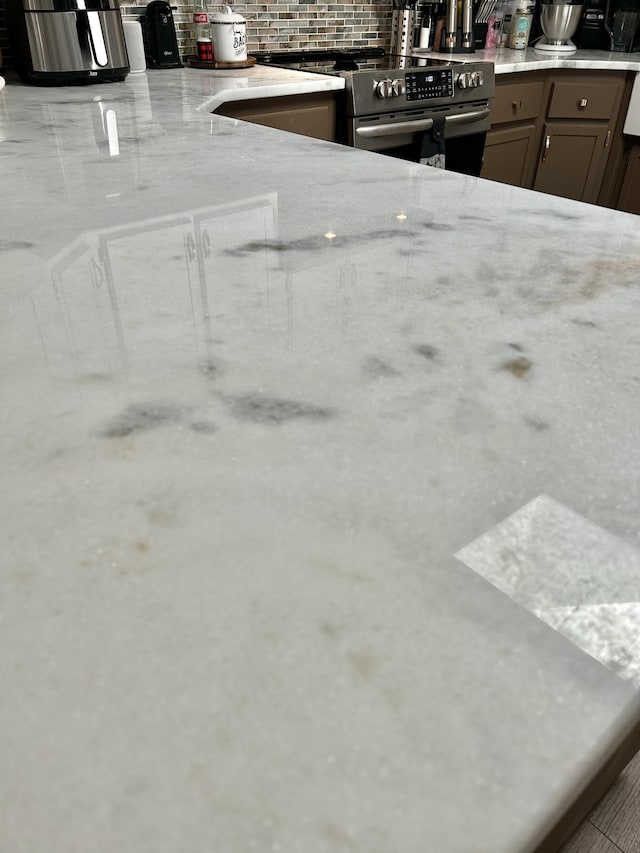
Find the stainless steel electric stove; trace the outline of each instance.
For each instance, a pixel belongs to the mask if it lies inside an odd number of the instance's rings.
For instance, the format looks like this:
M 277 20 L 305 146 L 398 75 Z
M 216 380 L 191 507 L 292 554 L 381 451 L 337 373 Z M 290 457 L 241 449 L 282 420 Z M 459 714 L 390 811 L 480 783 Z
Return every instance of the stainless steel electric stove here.
M 489 100 L 495 93 L 494 64 L 482 61 L 463 62 L 457 60 L 388 54 L 380 48 L 326 49 L 254 53 L 260 63 L 317 73 L 339 75 L 346 81 L 338 118 L 338 141 L 354 147 L 425 163 L 425 156 L 439 149 L 446 158 L 446 168 L 469 174 L 480 174 L 486 132 L 489 128 Z

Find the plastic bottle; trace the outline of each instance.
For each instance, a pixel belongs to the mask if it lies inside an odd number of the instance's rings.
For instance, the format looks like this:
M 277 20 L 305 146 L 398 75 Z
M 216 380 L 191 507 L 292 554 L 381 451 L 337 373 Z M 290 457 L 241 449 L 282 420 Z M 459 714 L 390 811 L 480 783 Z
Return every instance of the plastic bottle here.
M 503 12 L 495 12 L 490 15 L 487 24 L 487 33 L 484 47 L 487 49 L 492 49 L 499 48 L 501 39 L 503 20 Z

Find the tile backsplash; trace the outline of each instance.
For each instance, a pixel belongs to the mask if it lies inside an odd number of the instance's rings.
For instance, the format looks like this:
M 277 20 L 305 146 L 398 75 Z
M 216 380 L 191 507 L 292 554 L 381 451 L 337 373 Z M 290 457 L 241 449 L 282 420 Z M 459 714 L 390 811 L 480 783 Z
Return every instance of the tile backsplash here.
M 390 1 L 366 0 L 358 3 L 344 3 L 278 2 L 259 4 L 247 2 L 234 2 L 232 8 L 246 18 L 248 50 L 311 48 L 324 47 L 373 46 L 390 47 L 392 6 Z M 196 53 L 192 25 L 192 3 L 171 2 L 180 52 L 184 56 Z M 137 20 L 144 12 L 147 2 L 131 3 L 122 2 L 120 6 L 124 19 Z M 0 45 L 4 45 L 5 61 L 10 55 L 10 49 L 2 19 L 4 0 L 0 0 Z M 209 5 L 209 12 L 222 11 L 224 3 Z
M 288 49 L 345 46 L 376 46 L 389 47 L 391 30 L 391 3 L 366 0 L 359 3 L 315 3 L 279 2 L 258 4 L 249 2 L 236 2 L 232 4 L 233 10 L 246 18 L 248 51 L 271 49 Z M 183 55 L 195 53 L 194 39 L 191 26 L 192 4 L 171 2 L 180 50 Z M 125 18 L 138 17 L 147 3 L 142 3 L 138 6 L 120 5 Z M 222 11 L 224 3 L 208 5 L 209 12 Z

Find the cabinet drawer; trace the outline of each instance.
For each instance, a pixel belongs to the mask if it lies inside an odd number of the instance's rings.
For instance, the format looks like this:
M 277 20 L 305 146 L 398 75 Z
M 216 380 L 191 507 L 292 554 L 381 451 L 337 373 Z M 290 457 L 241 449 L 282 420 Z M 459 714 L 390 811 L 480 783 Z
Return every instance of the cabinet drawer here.
M 509 122 L 534 119 L 542 113 L 542 104 L 544 84 L 541 80 L 533 82 L 524 82 L 512 83 L 497 86 L 496 95 L 491 105 L 491 124 L 493 125 Z
M 610 120 L 616 111 L 618 103 L 618 97 L 622 84 L 619 79 L 610 81 L 594 82 L 590 81 L 580 82 L 571 81 L 553 83 L 547 114 L 548 118 L 569 119 L 576 118 L 592 120 Z

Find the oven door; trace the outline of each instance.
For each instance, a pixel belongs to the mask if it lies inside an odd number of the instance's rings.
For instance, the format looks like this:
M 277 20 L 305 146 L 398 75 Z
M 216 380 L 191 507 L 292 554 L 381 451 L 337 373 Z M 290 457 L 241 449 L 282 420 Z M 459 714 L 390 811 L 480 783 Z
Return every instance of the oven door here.
M 480 175 L 486 135 L 490 125 L 488 101 L 483 101 L 449 106 L 438 109 L 406 110 L 399 112 L 352 118 L 349 124 L 349 135 L 348 144 L 356 148 L 384 154 L 419 163 L 425 139 L 444 118 L 444 142 L 446 169 L 472 175 Z

